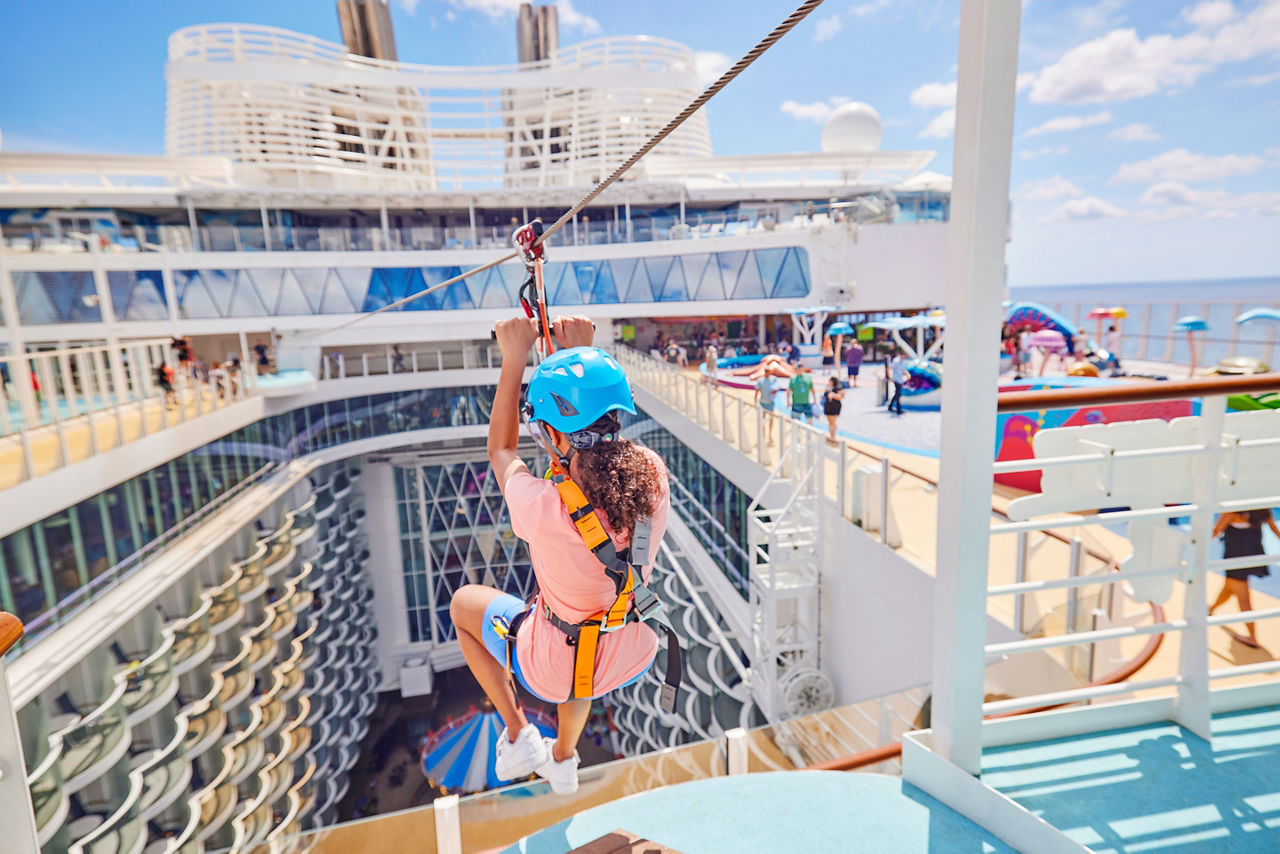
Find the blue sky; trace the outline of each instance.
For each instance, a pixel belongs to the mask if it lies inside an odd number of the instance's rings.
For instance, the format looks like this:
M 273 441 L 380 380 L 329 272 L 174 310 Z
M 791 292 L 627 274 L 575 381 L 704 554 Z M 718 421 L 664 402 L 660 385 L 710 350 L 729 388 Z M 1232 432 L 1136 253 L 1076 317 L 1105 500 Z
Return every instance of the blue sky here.
M 1182 2 L 1025 0 L 1012 186 L 1013 240 L 1009 247 L 1009 280 L 1013 285 L 1280 275 L 1280 0 Z M 227 0 L 186 3 L 133 0 L 127 4 L 65 0 L 54 6 L 8 4 L 0 16 L 6 31 L 19 34 L 0 54 L 0 78 L 7 81 L 0 108 L 3 150 L 163 152 L 165 47 L 168 34 L 183 26 L 217 21 L 270 24 L 340 41 L 334 4 L 328 0 Z M 842 99 L 867 101 L 885 118 L 884 148 L 937 150 L 931 169 L 949 174 L 959 0 L 829 0 L 709 106 L 713 142 L 718 154 L 816 150 L 823 117 Z M 742 53 L 793 8 L 792 0 L 713 2 L 561 0 L 561 44 L 597 35 L 642 33 L 674 39 L 695 48 L 710 71 Z M 499 64 L 514 60 L 513 0 L 391 0 L 400 59 L 435 64 Z

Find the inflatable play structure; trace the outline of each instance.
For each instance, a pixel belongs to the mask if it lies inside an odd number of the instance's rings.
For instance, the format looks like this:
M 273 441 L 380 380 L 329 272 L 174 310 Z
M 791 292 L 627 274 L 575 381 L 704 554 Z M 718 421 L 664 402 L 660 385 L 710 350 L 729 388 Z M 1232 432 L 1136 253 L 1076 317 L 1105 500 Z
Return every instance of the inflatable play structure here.
M 1062 336 L 1067 356 L 1068 371 L 1071 375 L 1083 377 L 1098 376 L 1102 370 L 1119 368 L 1117 356 L 1102 348 L 1100 339 L 1101 318 L 1122 318 L 1128 315 L 1120 306 L 1107 309 L 1097 309 L 1088 316 L 1099 320 L 1099 338 L 1089 340 L 1092 356 L 1086 361 L 1081 354 L 1076 354 L 1074 337 L 1077 329 L 1065 316 L 1042 304 L 1031 302 L 1019 302 L 1008 305 L 1005 322 L 1017 333 L 1028 329 L 1033 335 L 1045 332 L 1057 333 Z M 1012 361 L 1006 353 L 1001 355 L 1001 371 L 1012 370 Z
M 496 712 L 473 709 L 426 737 L 419 750 L 420 763 L 427 780 L 434 786 L 447 793 L 473 793 L 508 785 L 496 777 L 495 769 L 497 740 L 503 729 L 503 722 Z M 545 736 L 554 737 L 556 731 L 553 721 L 537 710 L 524 708 L 526 717 Z
M 1163 401 L 1089 406 L 1072 409 L 1060 409 L 1002 414 L 997 417 L 995 461 L 1034 459 L 1033 440 L 1040 429 L 1152 419 L 1168 420 L 1199 413 L 1199 400 Z M 1000 393 L 1069 388 L 1094 388 L 1115 385 L 1117 380 L 1076 377 L 1050 377 L 1014 381 L 1000 385 Z M 1041 470 L 996 474 L 995 479 L 997 483 L 1034 492 L 1040 492 Z
M 867 327 L 888 331 L 895 344 L 906 357 L 908 380 L 902 392 L 902 404 L 904 408 L 923 410 L 935 410 L 941 407 L 943 371 L 941 363 L 936 359 L 943 345 L 942 330 L 945 326 L 945 317 L 940 311 L 928 314 L 886 317 L 867 323 Z M 937 332 L 933 342 L 926 350 L 924 346 L 924 333 L 926 329 L 933 329 Z M 916 329 L 916 343 L 913 347 L 903 336 L 903 331 Z

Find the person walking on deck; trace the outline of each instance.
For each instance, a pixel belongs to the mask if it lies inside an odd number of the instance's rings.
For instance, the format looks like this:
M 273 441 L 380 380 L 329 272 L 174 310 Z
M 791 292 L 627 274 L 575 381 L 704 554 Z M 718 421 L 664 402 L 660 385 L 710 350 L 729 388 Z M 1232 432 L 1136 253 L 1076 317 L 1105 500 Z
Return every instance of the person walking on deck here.
M 901 415 L 903 411 L 901 401 L 901 394 L 908 380 L 908 374 L 905 360 L 900 351 L 895 350 L 887 368 L 892 388 L 892 393 L 887 405 L 887 409 Z
M 788 389 L 790 403 L 791 417 L 802 420 L 806 423 L 811 423 L 813 416 L 812 394 L 814 390 L 812 381 L 805 368 L 799 367 L 798 372 L 790 381 Z
M 523 317 L 500 322 L 494 331 L 503 359 L 488 432 L 488 458 L 508 508 L 514 534 L 527 542 L 539 591 L 531 604 L 491 587 L 469 584 L 454 592 L 449 608 L 467 664 L 506 725 L 497 742 L 496 776 L 503 780 L 521 779 L 535 772 L 548 780 L 555 794 L 574 793 L 578 785 L 576 746 L 590 714 L 593 699 L 641 679 L 658 651 L 658 638 L 632 604 L 621 626 L 593 634 L 588 625 L 628 603 L 606 568 L 625 556 L 628 576 L 636 572 L 635 601 L 652 571 L 652 564 L 632 565 L 630 560 L 661 541 L 671 509 L 667 470 L 657 453 L 621 438 L 619 412 L 636 413 L 623 369 L 605 352 L 590 346 L 594 331 L 590 319 L 575 316 L 553 320 L 552 332 L 564 349 L 546 358 L 533 372 L 523 412 L 536 439 L 558 457 L 550 479 L 533 476 L 519 454 L 520 388 L 529 353 L 539 336 L 533 320 Z M 558 706 L 557 737 L 545 740 L 523 714 L 513 689 L 517 681 L 539 700 Z M 583 525 L 590 521 L 593 538 L 602 529 L 607 538 L 590 547 Z M 587 502 L 572 512 L 565 491 Z M 596 653 L 580 662 L 576 651 L 592 644 Z
M 836 426 L 842 407 L 842 399 L 845 393 L 837 377 L 832 376 L 829 380 L 828 386 L 823 393 L 823 411 L 828 423 L 828 443 L 834 445 L 838 444 L 836 433 Z
M 857 381 L 861 366 L 865 355 L 865 351 L 861 343 L 854 339 L 850 344 L 848 349 L 845 354 L 845 360 L 849 382 L 851 387 L 857 387 Z
M 1268 508 L 1243 512 L 1229 512 L 1220 516 L 1212 534 L 1215 538 L 1222 537 L 1224 542 L 1224 558 L 1257 556 L 1261 559 L 1265 554 L 1262 538 L 1264 525 L 1269 526 L 1276 536 L 1280 538 L 1280 529 Z M 1260 560 L 1259 565 L 1226 570 L 1223 588 L 1209 610 L 1210 615 L 1230 598 L 1235 598 L 1242 613 L 1252 610 L 1249 584 L 1249 577 L 1267 577 L 1271 572 L 1265 561 Z M 1245 624 L 1247 635 L 1243 636 L 1229 628 L 1227 630 L 1234 639 L 1252 648 L 1260 648 L 1254 621 Z

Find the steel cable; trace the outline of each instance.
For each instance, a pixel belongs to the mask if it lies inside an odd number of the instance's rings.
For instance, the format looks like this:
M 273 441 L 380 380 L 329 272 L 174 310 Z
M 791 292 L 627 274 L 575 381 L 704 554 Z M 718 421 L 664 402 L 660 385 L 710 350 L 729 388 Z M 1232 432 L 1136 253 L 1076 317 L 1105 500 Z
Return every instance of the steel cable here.
M 821 4 L 824 0 L 807 0 L 700 94 L 625 161 L 545 230 L 537 242 L 539 246 L 569 222 L 585 207 L 665 139 L 766 51 Z M 345 322 L 326 329 L 297 334 L 296 338 L 310 337 L 343 329 L 386 311 L 390 311 L 518 257 L 518 252 L 512 251 L 500 257 Z

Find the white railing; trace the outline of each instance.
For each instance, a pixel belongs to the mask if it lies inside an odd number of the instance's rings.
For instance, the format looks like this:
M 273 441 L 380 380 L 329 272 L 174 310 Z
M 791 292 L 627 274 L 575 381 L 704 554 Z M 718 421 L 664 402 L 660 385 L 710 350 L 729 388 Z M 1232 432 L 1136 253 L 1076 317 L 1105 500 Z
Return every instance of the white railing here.
M 0 355 L 0 454 L 7 460 L 0 477 L 0 489 L 12 486 L 211 412 L 252 394 L 257 381 L 249 372 L 223 372 L 204 379 L 193 378 L 170 351 L 170 339 L 149 339 Z M 163 391 L 158 373 L 165 364 L 174 370 L 173 392 Z
M 1252 465 L 1275 471 L 1267 457 L 1280 443 L 1280 411 L 1226 415 L 1226 392 L 1203 396 L 1201 415 L 1188 418 L 1198 440 L 1193 444 L 1160 444 L 1155 426 L 1150 448 L 1111 447 L 1107 428 L 1057 428 L 1037 435 L 1037 449 L 1056 432 L 1090 429 L 1089 437 L 1074 440 L 1088 452 L 995 464 L 1001 472 L 1068 468 L 1074 471 L 1073 485 L 1091 484 L 1096 494 L 1082 496 L 1063 511 L 1115 504 L 1128 508 L 992 524 L 991 537 L 1017 536 L 1018 576 L 1016 583 L 988 586 L 988 598 L 1012 596 L 1019 600 L 1017 628 L 1023 632 L 1022 600 L 1051 590 L 1066 593 L 1066 615 L 1060 630 L 1031 638 L 985 645 L 987 658 L 1039 651 L 1070 651 L 1152 635 L 1180 637 L 1180 662 L 1174 673 L 984 703 L 984 714 L 1081 702 L 1176 687 L 1184 714 L 1179 721 L 1207 737 L 1211 682 L 1230 678 L 1268 675 L 1280 669 L 1280 662 L 1271 661 L 1209 669 L 1208 628 L 1280 618 L 1280 608 L 1273 607 L 1213 616 L 1207 615 L 1206 586 L 1208 573 L 1264 565 L 1270 560 L 1265 554 L 1211 560 L 1208 546 L 1218 513 L 1280 506 L 1280 482 L 1242 481 L 1239 474 L 1241 449 L 1254 453 Z M 1091 574 L 1072 563 L 1064 576 L 1026 581 L 1028 533 L 1047 530 L 1076 532 L 1127 522 L 1133 554 L 1122 564 Z M 1117 482 L 1114 468 L 1125 460 L 1167 460 L 1166 478 L 1183 482 L 1180 491 L 1190 497 L 1170 506 L 1142 506 L 1142 486 Z M 1181 613 L 1147 624 L 1115 618 L 1119 603 L 1113 601 L 1090 608 L 1080 591 L 1105 583 L 1110 594 L 1119 582 L 1132 600 L 1165 602 L 1182 583 Z M 1171 520 L 1189 519 L 1188 531 L 1168 528 Z M 1018 516 L 1018 501 L 1010 504 L 1010 515 Z M 1247 429 L 1247 440 L 1231 434 Z M 1075 534 L 1072 541 L 1076 554 L 1080 548 Z M 1062 406 L 1088 405 L 1083 400 Z

